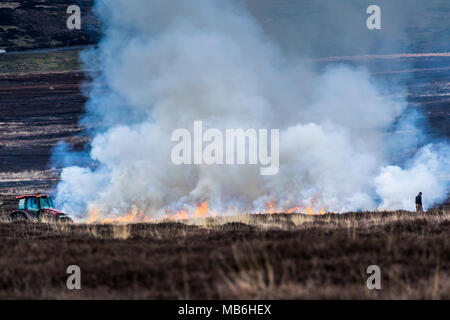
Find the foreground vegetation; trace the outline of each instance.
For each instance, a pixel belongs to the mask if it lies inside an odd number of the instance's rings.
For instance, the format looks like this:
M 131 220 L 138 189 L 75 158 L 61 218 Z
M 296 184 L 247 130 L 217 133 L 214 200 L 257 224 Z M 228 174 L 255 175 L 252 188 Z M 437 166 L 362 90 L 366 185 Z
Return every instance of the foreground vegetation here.
M 450 214 L 446 208 L 421 214 L 406 212 L 351 213 L 343 215 L 308 216 L 296 214 L 282 215 L 249 215 L 214 219 L 210 218 L 180 222 L 165 222 L 150 224 L 48 225 L 0 222 L 0 298 L 103 298 L 195 299 L 308 299 L 312 298 L 367 299 L 446 299 L 450 298 L 450 245 L 449 240 Z M 82 272 L 82 290 L 70 292 L 66 287 L 66 267 L 73 264 L 79 265 Z M 381 267 L 382 290 L 368 290 L 366 286 L 366 268 L 373 263 Z

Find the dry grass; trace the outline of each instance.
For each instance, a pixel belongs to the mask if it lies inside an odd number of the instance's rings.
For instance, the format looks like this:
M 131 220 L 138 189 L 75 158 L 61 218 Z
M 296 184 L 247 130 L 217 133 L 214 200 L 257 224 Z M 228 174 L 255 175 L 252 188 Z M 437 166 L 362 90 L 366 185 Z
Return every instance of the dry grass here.
M 59 225 L 11 223 L 0 223 L 0 298 L 103 298 L 196 299 L 309 299 L 313 298 L 340 299 L 445 299 L 450 298 L 450 245 L 448 235 L 450 224 L 450 211 L 443 209 L 420 214 L 408 212 L 383 212 L 351 213 L 343 215 L 308 216 L 295 214 L 277 215 L 250 215 L 192 220 L 181 223 L 165 222 L 150 224 L 131 224 L 89 225 L 85 224 Z M 65 289 L 66 269 L 69 264 L 78 264 L 82 271 L 82 290 L 74 292 Z M 366 288 L 366 267 L 373 264 L 380 265 L 382 272 L 382 290 L 372 291 Z

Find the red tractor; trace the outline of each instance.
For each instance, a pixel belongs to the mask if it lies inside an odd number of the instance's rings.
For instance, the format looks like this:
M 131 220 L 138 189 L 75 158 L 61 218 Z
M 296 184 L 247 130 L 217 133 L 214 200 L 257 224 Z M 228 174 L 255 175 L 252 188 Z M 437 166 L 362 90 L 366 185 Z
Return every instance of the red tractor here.
M 27 195 L 15 197 L 18 201 L 17 209 L 13 211 L 10 215 L 10 219 L 13 221 L 31 221 L 48 222 L 71 223 L 73 222 L 71 218 L 66 214 L 62 212 L 55 209 L 51 196 L 46 194 L 37 194 L 33 195 Z

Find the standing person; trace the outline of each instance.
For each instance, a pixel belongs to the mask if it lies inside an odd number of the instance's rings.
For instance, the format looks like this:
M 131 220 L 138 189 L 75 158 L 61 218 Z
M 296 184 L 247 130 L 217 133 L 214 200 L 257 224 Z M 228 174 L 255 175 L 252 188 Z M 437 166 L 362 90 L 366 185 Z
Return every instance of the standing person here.
M 423 212 L 422 199 L 422 192 L 418 192 L 420 193 L 416 196 L 415 200 L 416 208 L 416 212 Z

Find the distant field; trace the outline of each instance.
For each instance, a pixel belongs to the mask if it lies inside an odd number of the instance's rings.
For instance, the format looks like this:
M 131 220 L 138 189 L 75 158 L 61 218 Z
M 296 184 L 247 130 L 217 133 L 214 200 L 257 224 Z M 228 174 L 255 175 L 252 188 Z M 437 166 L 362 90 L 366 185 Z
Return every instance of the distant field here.
M 29 224 L 0 222 L 0 250 L 4 259 L 0 259 L 0 298 L 131 299 L 312 299 L 316 298 L 345 299 L 405 298 L 416 299 L 450 299 L 450 245 L 448 234 L 450 223 L 450 211 L 438 210 L 424 214 L 405 212 L 353 213 L 342 215 L 309 216 L 297 214 L 283 215 L 256 215 L 182 222 L 164 222 L 156 224 L 107 225 L 87 225 L 83 224 L 63 225 Z M 69 292 L 66 287 L 66 267 L 74 264 L 80 266 L 82 290 Z M 381 268 L 381 290 L 367 290 L 367 266 L 376 264 Z
M 84 113 L 85 98 L 81 92 L 80 86 L 85 76 L 83 72 L 67 72 L 50 72 L 18 74 L 0 74 L 0 193 L 14 194 L 47 190 L 55 183 L 55 179 L 50 162 L 53 147 L 60 141 L 65 141 L 83 148 L 84 143 L 90 139 L 81 133 L 82 129 L 77 122 Z
M 80 70 L 82 69 L 79 58 L 80 49 L 74 49 L 65 51 L 38 53 L 25 53 L 14 55 L 0 55 L 0 73 L 29 73 L 44 72 L 65 71 Z

